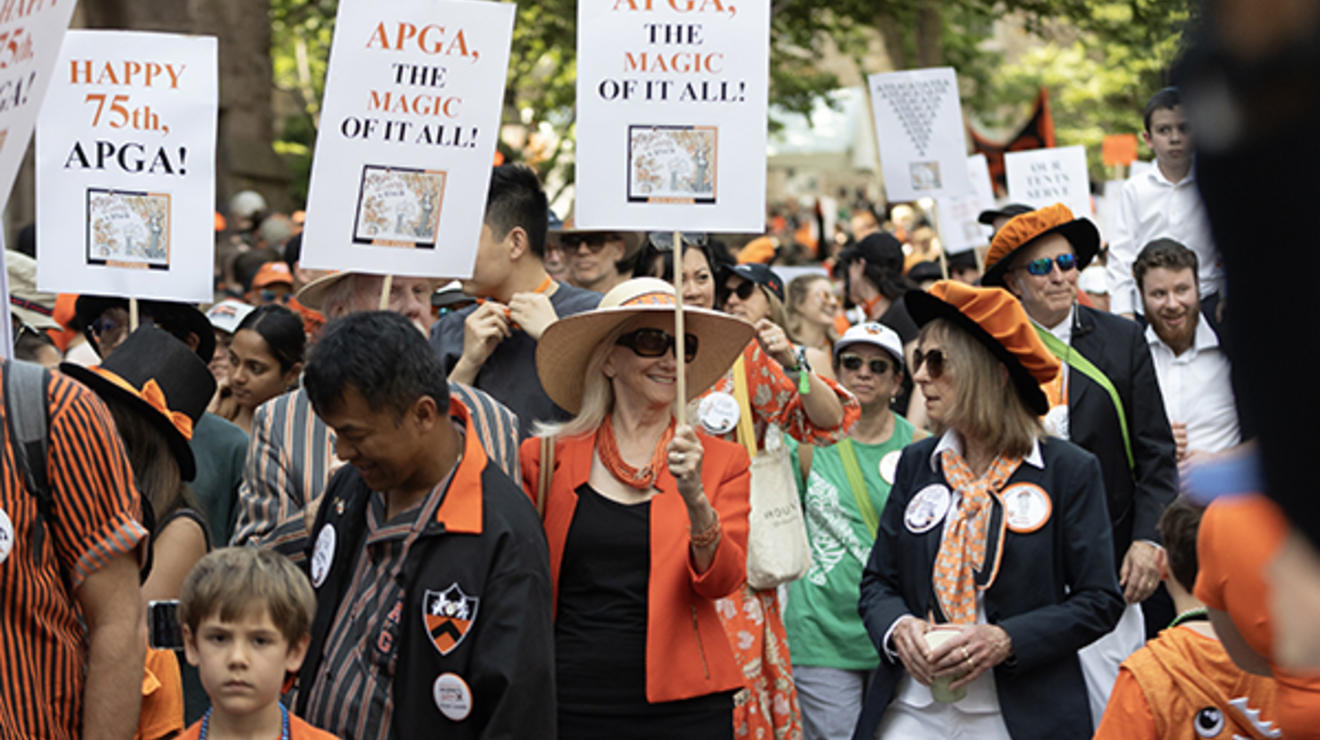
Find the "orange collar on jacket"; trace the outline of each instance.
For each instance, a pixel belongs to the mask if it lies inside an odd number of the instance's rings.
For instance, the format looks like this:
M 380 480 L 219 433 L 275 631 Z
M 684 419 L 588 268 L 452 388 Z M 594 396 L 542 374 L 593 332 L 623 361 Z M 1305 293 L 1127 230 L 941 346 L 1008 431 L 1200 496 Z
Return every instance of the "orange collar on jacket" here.
M 462 420 L 465 426 L 465 438 L 463 456 L 459 463 L 442 501 L 435 514 L 436 522 L 442 524 L 449 533 L 481 534 L 483 505 L 481 477 L 488 460 L 479 435 L 472 422 L 470 411 L 458 399 L 450 397 L 450 415 Z

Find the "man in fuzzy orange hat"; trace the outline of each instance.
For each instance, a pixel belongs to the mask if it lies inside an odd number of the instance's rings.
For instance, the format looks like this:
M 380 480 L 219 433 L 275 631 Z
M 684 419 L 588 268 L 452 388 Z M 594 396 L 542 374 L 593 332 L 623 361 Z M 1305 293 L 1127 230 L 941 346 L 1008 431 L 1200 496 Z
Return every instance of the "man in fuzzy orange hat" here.
M 1076 304 L 1078 274 L 1099 251 L 1099 232 L 1089 220 L 1076 217 L 1061 203 L 1012 217 L 996 234 L 988 251 L 982 285 L 1004 287 L 1018 297 L 1041 338 L 1064 365 L 1061 374 L 1044 388 L 1051 407 L 1044 420 L 1047 432 L 1072 441 L 1096 455 L 1101 462 L 1120 584 L 1129 608 L 1113 633 L 1085 648 L 1082 657 L 1095 719 L 1101 716 L 1120 663 L 1147 639 L 1146 621 L 1156 632 L 1174 616 L 1166 595 L 1145 605 L 1146 619 L 1138 605 L 1147 600 L 1159 585 L 1163 554 L 1156 525 L 1164 508 L 1177 495 L 1176 450 L 1150 355 L 1140 327 L 1130 320 Z

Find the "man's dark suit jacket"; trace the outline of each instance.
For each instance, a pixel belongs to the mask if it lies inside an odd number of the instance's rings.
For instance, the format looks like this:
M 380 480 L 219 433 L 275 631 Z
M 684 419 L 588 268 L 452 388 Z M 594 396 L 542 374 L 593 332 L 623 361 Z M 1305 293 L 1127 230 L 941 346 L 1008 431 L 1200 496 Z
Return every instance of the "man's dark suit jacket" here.
M 1024 534 L 1006 531 L 998 577 L 983 594 L 986 622 L 1002 627 L 1012 639 L 1012 657 L 993 669 L 1001 713 L 1011 736 L 1019 740 L 1091 737 L 1092 727 L 1087 692 L 1076 651 L 1114 628 L 1124 608 L 1115 572 L 1110 565 L 1111 546 L 1096 457 L 1068 442 L 1050 437 L 1040 442 L 1044 469 L 1022 462 L 1004 487 L 1026 481 L 1040 486 L 1051 499 L 1052 512 L 1040 529 Z M 865 699 L 853 740 L 871 740 L 906 670 L 900 663 L 889 659 L 882 643 L 890 626 L 902 615 L 940 614 L 932 588 L 933 567 L 944 529 L 943 522 L 918 535 L 905 528 L 904 517 L 910 499 L 928 485 L 948 483 L 929 460 L 939 438 L 929 438 L 904 448 L 893 486 L 882 513 L 877 538 L 862 577 L 859 613 L 882 658 Z M 1002 513 L 996 500 L 992 523 Z
M 1136 469 L 1129 469 L 1118 419 L 1110 396 L 1103 388 L 1076 370 L 1069 370 L 1068 389 L 1070 440 L 1099 458 L 1111 523 L 1116 565 L 1121 562 L 1133 540 L 1159 541 L 1156 525 L 1164 509 L 1177 493 L 1176 450 L 1147 342 L 1141 328 L 1131 320 L 1083 306 L 1075 307 L 1070 346 L 1088 359 L 1110 379 L 1123 402 Z

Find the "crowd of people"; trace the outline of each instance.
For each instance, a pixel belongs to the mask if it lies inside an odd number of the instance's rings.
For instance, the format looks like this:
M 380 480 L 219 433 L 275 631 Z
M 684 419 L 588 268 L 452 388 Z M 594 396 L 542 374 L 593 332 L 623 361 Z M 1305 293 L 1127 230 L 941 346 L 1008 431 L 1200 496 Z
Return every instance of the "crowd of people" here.
M 1142 115 L 1155 166 L 1124 183 L 1119 228 L 1106 242 L 1086 213 L 1009 203 L 980 215 L 993 234 L 982 249 L 947 255 L 917 208 L 847 199 L 838 215 L 773 209 L 764 234 L 734 248 L 712 235 L 587 231 L 553 214 L 535 172 L 517 163 L 493 168 L 472 276 L 453 280 L 302 269 L 301 217 L 269 213 L 260 194 L 239 193 L 217 232 L 216 301 L 211 305 L 37 292 L 33 254 L 7 254 L 17 362 L 3 365 L 4 470 L 0 493 L 0 738 L 734 738 L 1320 738 L 1320 674 L 1279 645 L 1307 654 L 1294 616 L 1277 611 L 1279 552 L 1309 553 L 1283 508 L 1242 470 L 1266 448 L 1239 372 L 1241 317 L 1258 297 L 1225 289 L 1233 274 L 1198 184 L 1188 107 L 1176 87 L 1154 93 Z M 800 549 L 797 567 L 764 554 Z

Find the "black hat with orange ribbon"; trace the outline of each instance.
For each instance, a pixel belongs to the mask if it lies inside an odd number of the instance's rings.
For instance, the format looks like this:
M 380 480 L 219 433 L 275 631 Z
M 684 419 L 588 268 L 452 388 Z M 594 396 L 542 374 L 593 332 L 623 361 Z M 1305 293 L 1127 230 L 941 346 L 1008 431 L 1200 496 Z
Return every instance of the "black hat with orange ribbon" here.
M 128 336 L 99 366 L 87 368 L 71 363 L 61 363 L 60 371 L 84 384 L 104 398 L 115 398 L 131 405 L 161 430 L 178 462 L 182 478 L 190 482 L 196 475 L 196 462 L 189 445 L 194 426 L 204 413 L 217 385 L 206 364 L 186 345 L 165 331 L 153 326 L 143 326 Z

